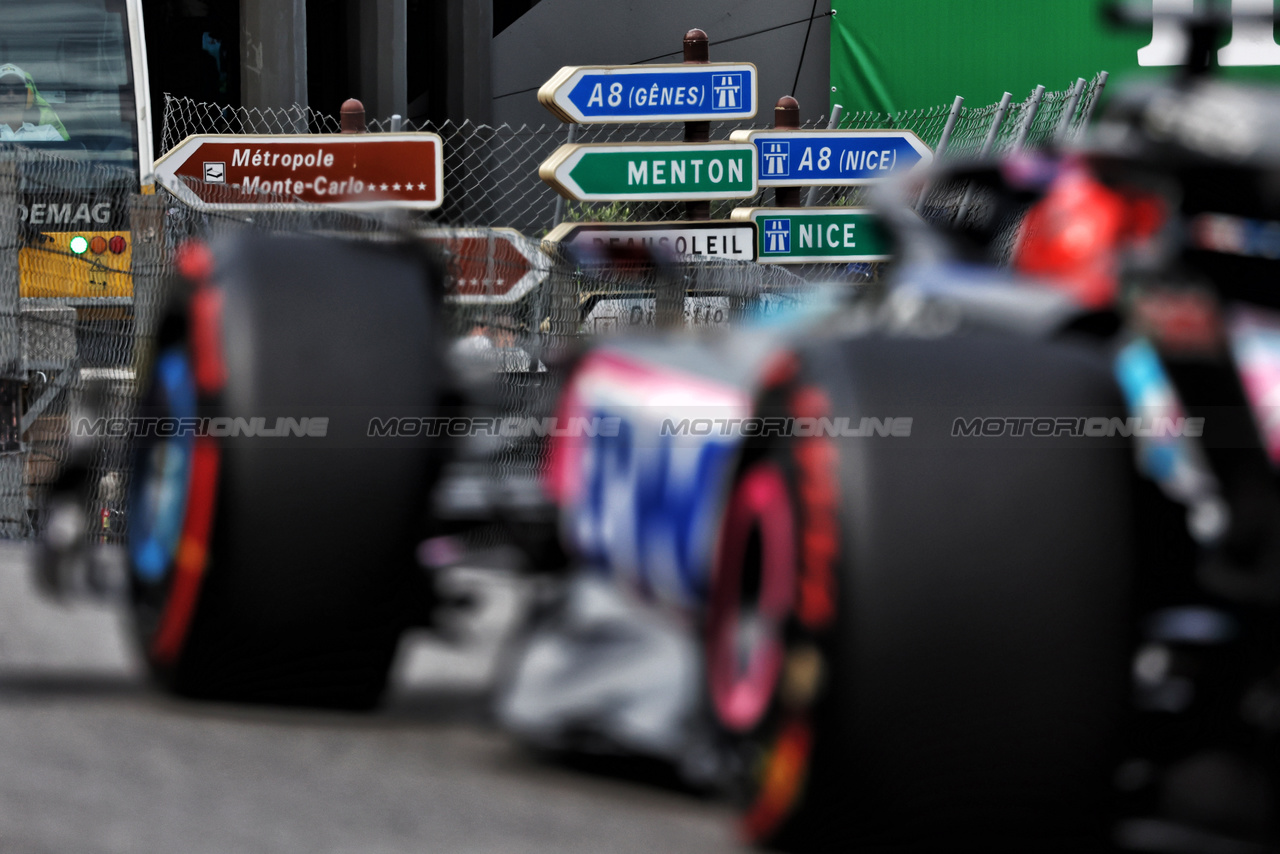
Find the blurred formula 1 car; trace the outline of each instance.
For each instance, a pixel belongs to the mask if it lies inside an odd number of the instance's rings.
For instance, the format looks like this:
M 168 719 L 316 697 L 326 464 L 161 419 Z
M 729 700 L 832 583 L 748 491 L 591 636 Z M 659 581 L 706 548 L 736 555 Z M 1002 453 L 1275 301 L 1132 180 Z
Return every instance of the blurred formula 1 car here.
M 1277 635 L 1276 485 L 1219 306 L 1231 301 L 1272 306 L 1273 259 L 1247 236 L 1280 219 L 1272 94 L 1192 78 L 1118 102 L 1101 127 L 1098 148 L 1078 165 L 1090 181 L 1145 202 L 1114 211 L 1115 237 L 1078 262 L 1114 272 L 1114 288 L 1088 301 L 980 261 L 969 240 L 981 225 L 942 235 L 884 209 L 900 233 L 902 262 L 889 283 L 843 305 L 713 336 L 675 332 L 597 343 L 574 360 L 559 401 L 559 423 L 584 425 L 552 440 L 547 460 L 551 515 L 562 550 L 535 554 L 535 566 L 558 572 L 565 559 L 668 615 L 696 644 L 698 713 L 741 795 L 744 833 L 759 844 L 798 849 L 885 848 L 1007 850 L 1266 850 L 1275 843 Z M 194 288 L 160 333 L 146 406 L 179 419 L 218 418 L 227 431 L 185 431 L 140 444 L 130 525 L 132 608 L 149 664 L 174 689 L 194 696 L 357 705 L 378 696 L 399 631 L 429 610 L 436 593 L 413 566 L 413 547 L 433 527 L 430 494 L 457 445 L 368 431 L 371 415 L 438 416 L 463 392 L 443 365 L 440 269 L 418 249 L 246 237 L 183 263 Z M 1173 503 L 1134 474 L 1135 437 L 1143 470 L 1194 512 L 1186 526 Z M 1021 193 L 1030 183 L 1013 166 L 982 174 Z M 1033 236 L 1023 234 L 1017 266 L 1035 268 Z M 1205 129 L 1226 118 L 1255 144 Z M 1195 17 L 1197 45 L 1218 20 Z M 1087 205 L 1069 219 L 1097 225 Z
M 1127 442 L 1099 446 L 1081 435 L 983 437 L 990 419 L 1053 418 L 1055 423 L 1123 414 L 1104 351 L 1058 334 L 1078 313 L 1064 296 L 1010 285 L 998 270 L 931 265 L 881 298 L 721 334 L 664 333 L 602 342 L 576 358 L 559 400 L 558 423 L 587 425 L 554 439 L 548 452 L 549 518 L 570 561 L 681 621 L 700 652 L 696 715 L 705 714 L 717 760 L 745 790 L 744 826 L 757 841 L 797 847 L 847 837 L 918 844 L 1087 842 L 1101 835 L 1115 724 L 1124 709 L 1131 477 Z M 371 704 L 382 690 L 399 632 L 425 620 L 439 596 L 414 563 L 415 545 L 433 531 L 430 493 L 457 442 L 370 430 L 371 419 L 448 414 L 456 388 L 440 350 L 438 268 L 416 249 L 249 236 L 179 260 L 193 286 L 160 331 L 144 413 L 179 427 L 138 439 L 128 546 L 134 622 L 146 659 L 163 685 L 191 697 L 350 706 Z M 538 554 L 534 566 L 559 573 L 564 557 Z
M 998 419 L 1054 419 L 1055 424 L 1123 414 L 1107 360 L 1094 341 L 1059 335 L 1079 312 L 1061 296 L 1011 285 L 1000 271 L 948 264 L 923 267 L 882 298 L 722 335 L 665 334 L 601 343 L 577 359 L 560 400 L 559 421 L 596 426 L 553 440 L 548 462 L 555 523 L 571 560 L 672 614 L 698 642 L 705 711 L 718 760 L 744 788 L 744 827 L 758 842 L 801 847 L 848 837 L 922 844 L 1085 844 L 1102 836 L 1115 728 L 1124 707 L 1131 478 L 1127 442 L 1105 445 L 1071 434 L 990 437 L 982 425 Z M 182 694 L 226 699 L 359 705 L 374 699 L 384 682 L 397 635 L 435 595 L 412 565 L 415 544 L 430 530 L 428 492 L 452 446 L 415 437 L 368 435 L 371 416 L 440 414 L 452 389 L 438 348 L 431 263 L 411 250 L 246 238 L 216 249 L 213 264 L 182 261 L 196 286 L 160 336 L 146 409 L 219 427 L 140 442 L 129 546 L 135 620 L 147 659 L 163 682 Z M 358 291 L 318 274 L 321 268 L 370 283 Z M 534 565 L 559 571 L 545 554 Z

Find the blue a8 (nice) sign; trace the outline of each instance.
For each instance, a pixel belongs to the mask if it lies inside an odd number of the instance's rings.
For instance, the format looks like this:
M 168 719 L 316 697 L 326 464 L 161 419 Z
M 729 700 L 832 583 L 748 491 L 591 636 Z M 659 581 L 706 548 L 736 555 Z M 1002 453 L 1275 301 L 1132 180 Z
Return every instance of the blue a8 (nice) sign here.
M 687 121 L 752 118 L 757 112 L 757 71 L 752 63 L 711 63 L 626 66 L 564 67 L 539 90 L 539 101 L 564 121 L 584 123 L 598 122 Z
M 873 183 L 930 165 L 934 154 L 913 132 L 905 130 L 775 130 L 735 131 L 730 138 L 737 142 L 751 142 L 757 147 L 759 186 L 849 186 Z

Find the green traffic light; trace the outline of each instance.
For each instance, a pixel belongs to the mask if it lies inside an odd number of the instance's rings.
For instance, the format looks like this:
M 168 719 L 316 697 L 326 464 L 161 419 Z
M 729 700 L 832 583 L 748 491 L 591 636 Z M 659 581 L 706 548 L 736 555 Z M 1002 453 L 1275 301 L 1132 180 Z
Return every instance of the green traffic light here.
M 79 255 L 87 251 L 89 246 L 89 242 L 87 238 L 81 235 L 77 235 L 70 239 L 70 248 L 73 253 Z

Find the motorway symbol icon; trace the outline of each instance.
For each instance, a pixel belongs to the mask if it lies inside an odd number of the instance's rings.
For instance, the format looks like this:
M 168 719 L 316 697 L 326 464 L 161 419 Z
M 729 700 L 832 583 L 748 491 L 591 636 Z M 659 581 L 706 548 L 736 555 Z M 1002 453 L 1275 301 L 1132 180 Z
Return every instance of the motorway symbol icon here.
M 719 111 L 739 109 L 743 103 L 742 92 L 742 74 L 717 74 L 713 79 L 714 102 L 713 109 Z
M 771 218 L 760 221 L 764 231 L 762 246 L 762 252 L 771 255 L 788 254 L 790 250 L 790 220 L 785 218 Z
M 903 130 L 846 131 L 774 129 L 733 132 L 732 141 L 754 143 L 757 149 L 760 186 L 848 186 L 874 183 L 928 166 L 933 161 L 933 153 L 914 132 Z
M 581 123 L 724 120 L 753 118 L 757 111 L 757 70 L 752 63 L 686 63 L 624 66 L 588 66 L 563 68 L 541 87 L 538 94 L 539 101 L 563 121 Z
M 757 143 L 760 161 L 760 178 L 788 177 L 790 173 L 790 142 L 781 140 L 768 140 Z

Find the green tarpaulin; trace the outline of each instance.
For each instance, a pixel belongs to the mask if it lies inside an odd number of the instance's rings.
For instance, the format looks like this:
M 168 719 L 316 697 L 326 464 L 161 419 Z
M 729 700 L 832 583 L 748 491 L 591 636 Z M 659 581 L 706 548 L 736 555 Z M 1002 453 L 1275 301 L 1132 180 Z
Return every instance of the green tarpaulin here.
M 1111 72 L 1111 84 L 1139 73 L 1166 75 L 1171 68 L 1140 68 L 1137 51 L 1153 42 L 1153 32 L 1117 31 L 1103 21 L 1098 0 L 832 0 L 831 101 L 851 110 L 899 111 L 949 103 L 957 94 L 965 97 L 967 105 L 978 106 L 996 102 L 1007 89 L 1020 101 L 1039 83 L 1051 90 L 1067 89 L 1079 77 L 1090 78 L 1100 70 Z M 1280 83 L 1280 60 L 1274 66 L 1227 68 L 1230 77 L 1258 77 Z

